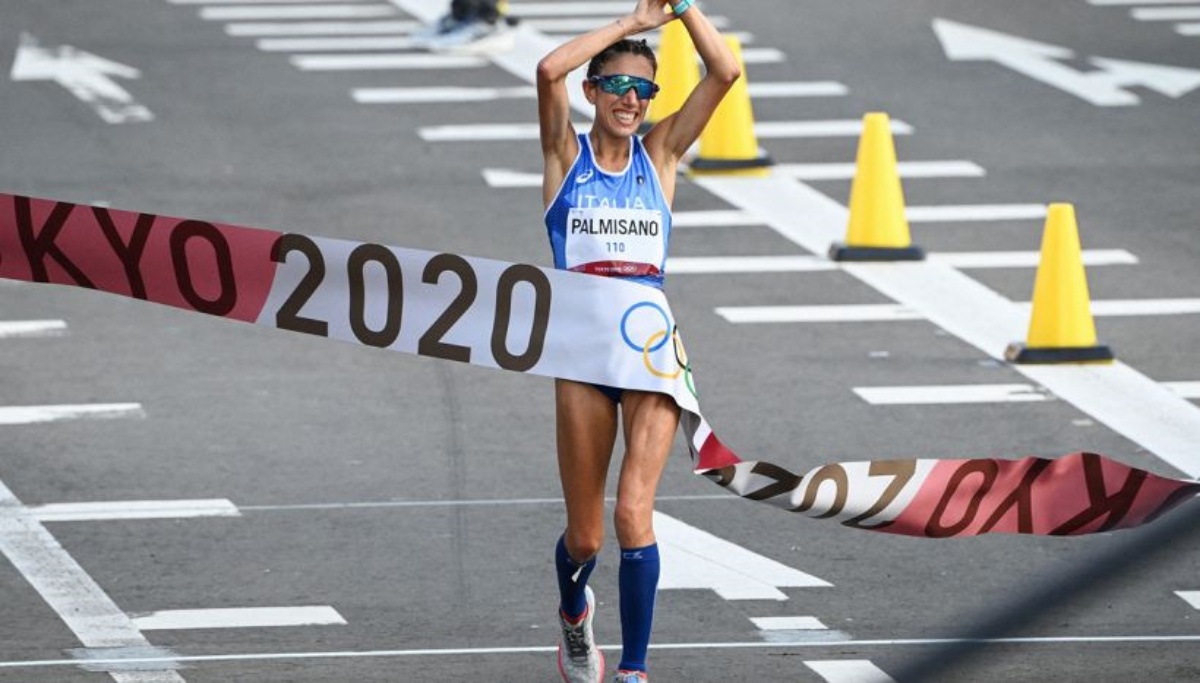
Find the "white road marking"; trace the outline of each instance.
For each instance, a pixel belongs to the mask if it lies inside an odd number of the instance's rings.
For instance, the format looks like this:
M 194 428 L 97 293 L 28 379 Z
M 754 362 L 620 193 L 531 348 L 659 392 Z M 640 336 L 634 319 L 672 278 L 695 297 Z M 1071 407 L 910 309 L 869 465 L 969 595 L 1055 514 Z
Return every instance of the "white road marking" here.
M 904 321 L 924 320 L 923 316 L 916 310 L 900 304 L 857 304 L 859 305 L 760 306 L 717 307 L 714 312 L 732 324 L 788 323 L 802 323 Z
M 742 52 L 743 63 L 747 65 L 772 64 L 786 62 L 787 58 L 784 52 L 775 48 L 744 48 Z
M 60 320 L 33 320 L 31 321 L 0 321 L 0 339 L 63 336 L 67 330 L 67 322 Z
M 422 25 L 417 21 L 371 21 L 349 22 L 318 21 L 313 22 L 258 22 L 230 23 L 225 26 L 226 35 L 240 37 L 330 36 L 351 35 L 408 34 Z
M 1195 23 L 1186 23 L 1176 24 L 1175 31 L 1181 35 L 1192 37 L 1193 36 L 1200 36 L 1200 22 Z
M 450 69 L 482 67 L 487 65 L 487 60 L 477 56 L 408 53 L 385 53 L 374 55 L 310 55 L 294 56 L 290 60 L 294 66 L 303 71 L 395 70 L 430 69 Z
M 357 102 L 366 104 L 483 102 L 504 99 L 531 99 L 536 97 L 536 88 L 532 86 L 519 86 L 503 88 L 468 87 L 448 87 L 406 88 L 359 88 L 351 91 L 352 98 Z M 538 186 L 540 186 L 540 176 L 538 176 Z
M 1194 608 L 1200 611 L 1200 591 L 1176 591 L 1176 594 Z
M 126 520 L 137 519 L 175 519 L 209 517 L 240 517 L 239 509 L 228 499 L 197 500 L 125 501 L 108 501 L 47 504 L 27 507 L 29 514 L 42 522 Z
M 1153 636 L 1103 636 L 1021 637 L 986 639 L 941 638 L 935 639 L 818 640 L 775 643 L 758 641 L 720 642 L 652 643 L 649 649 L 657 651 L 675 651 L 824 649 L 908 647 L 925 647 L 969 642 L 998 645 L 1044 645 L 1048 646 L 1092 644 L 1103 646 L 1118 644 L 1183 644 L 1200 643 L 1200 634 Z M 148 665 L 172 663 L 190 664 L 232 662 L 331 659 L 399 658 L 410 657 L 451 657 L 544 654 L 557 652 L 557 646 L 450 648 L 440 649 L 309 651 L 239 653 L 188 656 L 93 659 L 94 664 Z M 81 663 L 73 658 L 51 660 L 0 661 L 0 669 L 75 667 Z M 616 644 L 601 644 L 598 648 L 612 652 L 622 647 Z
M 1200 313 L 1200 299 L 1190 298 L 1178 299 L 1146 299 L 1124 300 L 1091 300 L 1091 313 L 1096 317 L 1129 317 L 1159 315 L 1183 315 Z M 1026 302 L 1019 305 L 1027 311 L 1030 305 Z
M 896 683 L 893 679 L 868 660 L 823 660 L 819 661 L 806 661 L 803 663 L 829 683 Z
M 361 2 L 361 0 L 167 0 L 168 4 L 179 5 L 265 5 L 288 4 L 328 4 Z
M 890 387 L 854 387 L 853 392 L 868 403 L 874 405 L 934 405 L 996 403 L 1039 402 L 1051 400 L 1054 398 L 1030 384 L 995 384 L 989 385 L 898 386 Z
M 256 43 L 257 49 L 266 52 L 326 52 L 349 51 L 390 50 L 405 50 L 417 48 L 419 44 L 409 36 L 397 36 L 386 35 L 378 36 L 274 38 L 259 39 Z
M 974 162 L 962 160 L 951 160 L 947 161 L 902 161 L 897 164 L 898 176 L 908 179 L 929 178 L 977 178 L 986 176 L 986 170 Z M 791 176 L 802 181 L 831 180 L 846 180 L 853 179 L 857 169 L 855 163 L 811 163 L 809 164 L 780 164 L 775 167 L 776 172 Z
M 1045 204 L 994 204 L 992 205 L 953 205 L 931 206 L 908 206 L 906 212 L 909 222 L 961 222 L 1023 220 L 1041 220 L 1045 218 L 1047 210 Z
M 791 272 L 822 272 L 839 269 L 842 265 L 814 255 L 781 255 L 775 256 L 688 257 L 669 257 L 667 267 L 670 274 L 713 274 Z M 930 260 L 948 264 L 963 269 L 1020 268 L 1036 268 L 1041 260 L 1039 251 L 1023 252 L 936 252 L 926 255 Z M 693 212 L 686 222 L 680 222 L 676 215 L 672 228 L 685 227 L 744 225 L 760 225 L 750 217 L 744 222 L 723 219 L 740 219 L 744 216 L 739 212 Z M 1082 261 L 1088 266 L 1128 265 L 1137 263 L 1137 257 L 1124 250 L 1095 250 L 1082 252 Z
M 1139 8 L 1131 10 L 1131 16 L 1135 19 L 1141 21 L 1189 21 L 1200 20 L 1200 7 L 1185 7 L 1181 8 L 1169 7 L 1154 7 L 1150 8 Z
M 145 417 L 145 412 L 139 403 L 118 403 L 114 404 L 43 405 L 39 406 L 0 406 L 0 426 L 5 426 L 52 422 L 77 419 L 100 419 L 138 417 Z
M 204 7 L 199 10 L 199 15 L 202 19 L 212 21 L 233 21 L 299 19 L 332 19 L 377 18 L 397 15 L 396 8 L 389 4 L 321 4 L 317 5 L 292 5 L 272 6 L 268 5 Z
M 525 18 L 520 23 L 547 34 L 555 34 L 544 36 L 556 44 L 565 42 L 576 35 L 592 30 L 611 22 L 616 16 L 600 16 L 577 18 Z M 729 20 L 726 16 L 715 15 L 708 17 L 716 29 L 723 30 L 729 26 Z M 411 12 L 408 5 L 403 5 L 406 11 Z
M 750 621 L 761 631 L 787 630 L 827 630 L 827 626 L 813 616 L 785 616 L 783 617 L 751 617 Z
M 751 214 L 736 210 L 699 210 L 697 211 L 681 211 L 672 213 L 672 227 L 690 228 L 695 227 L 716 227 L 720 226 L 729 227 L 762 225 L 761 220 Z
M 1119 360 L 1109 365 L 1012 366 L 1016 371 L 1191 477 L 1200 477 L 1200 454 L 1194 446 L 1200 442 L 1200 409 Z M 1007 344 L 1026 338 L 1029 311 L 944 263 L 920 262 L 889 264 L 845 264 L 844 270 L 893 300 L 996 359 L 1002 359 Z M 843 240 L 849 211 L 841 204 L 794 179 L 776 174 L 765 178 L 735 178 L 697 177 L 694 181 L 734 207 L 758 213 L 770 227 L 812 253 L 824 253 L 832 242 Z
M 726 600 L 788 600 L 787 595 L 778 589 L 784 587 L 827 587 L 832 585 L 818 578 L 787 566 L 678 520 L 656 511 L 654 515 L 654 528 L 659 545 L 663 548 L 662 567 L 659 590 L 692 589 L 711 589 Z
M 1148 5 L 1192 4 L 1197 0 L 1088 0 L 1089 4 L 1095 6 L 1125 6 Z
M 114 124 L 151 121 L 155 117 L 149 109 L 135 101 L 131 94 L 118 84 L 116 79 L 138 79 L 142 75 L 138 69 L 67 45 L 50 48 L 41 47 L 36 38 L 27 33 L 22 32 L 9 77 L 14 81 L 51 81 L 61 86 L 91 109 L 107 123 Z
M 629 12 L 629 5 L 625 2 L 586 2 L 582 1 L 568 2 L 536 2 L 514 1 L 509 3 L 509 10 L 512 15 L 521 17 L 530 16 L 571 16 L 594 15 L 608 15 L 619 16 Z
M 841 97 L 849 94 L 849 89 L 843 84 L 833 81 L 814 81 L 784 82 L 752 82 L 747 84 L 749 94 L 753 98 L 784 98 L 807 97 Z
M 352 97 L 359 103 L 381 104 L 402 103 L 445 103 L 485 101 L 500 99 L 536 99 L 536 87 L 527 85 L 504 88 L 480 87 L 435 87 L 415 88 L 393 87 L 359 88 L 352 90 Z M 384 37 L 328 38 L 268 39 L 259 41 L 258 47 L 266 51 L 285 51 L 359 49 L 391 49 L 402 46 L 403 41 L 412 42 L 406 38 Z M 790 97 L 831 96 L 845 93 L 844 87 L 832 82 L 782 82 L 750 85 L 751 97 Z
M 45 528 L 42 524 L 32 517 L 7 486 L 0 482 L 0 552 L 25 579 L 86 648 L 144 648 L 152 652 L 152 647 L 132 622 Z M 183 683 L 184 679 L 170 669 L 178 664 L 173 657 L 154 657 L 154 663 L 163 665 L 162 671 L 112 672 L 111 677 L 119 683 Z M 78 658 L 63 661 L 80 666 Z M 113 663 L 127 665 L 123 660 Z
M 472 124 L 423 127 L 418 129 L 419 136 L 426 141 L 451 142 L 503 141 L 508 140 L 537 140 L 539 133 L 538 123 L 519 123 L 515 124 Z M 755 125 L 755 132 L 759 138 L 801 138 L 856 137 L 862 132 L 861 120 L 815 120 L 811 121 L 790 121 L 760 122 Z M 893 134 L 902 135 L 912 133 L 912 128 L 902 121 L 892 120 Z M 580 126 L 588 125 L 582 122 Z
M 443 507 L 508 506 L 533 505 L 562 505 L 563 498 L 498 499 L 453 500 L 384 501 L 351 503 L 329 503 L 266 505 L 247 505 L 239 506 L 239 510 L 245 512 L 279 512 L 317 510 L 348 510 L 400 508 Z M 703 495 L 656 496 L 656 500 L 677 501 L 738 501 L 737 497 L 723 493 Z M 608 497 L 606 503 L 615 503 L 615 498 Z
M 160 630 L 251 628 L 333 625 L 345 625 L 347 621 L 331 606 L 295 606 L 291 607 L 274 607 L 168 610 L 131 615 L 134 625 L 142 631 Z
M 1177 382 L 1163 382 L 1163 385 L 1182 398 L 1191 399 L 1200 399 L 1200 381 L 1179 381 Z

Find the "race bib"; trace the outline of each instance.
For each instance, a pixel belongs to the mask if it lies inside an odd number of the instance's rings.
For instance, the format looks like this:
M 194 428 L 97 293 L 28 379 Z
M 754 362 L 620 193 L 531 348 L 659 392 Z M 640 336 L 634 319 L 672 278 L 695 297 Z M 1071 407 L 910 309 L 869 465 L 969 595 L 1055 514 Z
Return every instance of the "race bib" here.
M 567 270 L 607 276 L 624 276 L 657 275 L 665 258 L 663 213 L 659 210 L 606 208 L 574 208 L 569 211 L 566 233 L 565 258 Z

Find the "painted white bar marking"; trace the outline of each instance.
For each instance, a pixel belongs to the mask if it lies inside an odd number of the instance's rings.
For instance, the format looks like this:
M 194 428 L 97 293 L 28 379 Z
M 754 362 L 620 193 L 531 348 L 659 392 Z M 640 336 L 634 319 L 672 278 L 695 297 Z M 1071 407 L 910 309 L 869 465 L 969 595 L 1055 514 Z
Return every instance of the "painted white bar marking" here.
M 786 617 L 751 617 L 750 621 L 761 631 L 795 630 L 827 630 L 827 626 L 814 617 L 808 616 Z
M 1011 252 L 933 252 L 926 255 L 929 260 L 946 264 L 963 269 L 1037 267 L 1041 257 L 1040 251 L 1013 251 Z M 1083 250 L 1080 255 L 1084 266 L 1132 265 L 1138 263 L 1137 257 L 1128 251 L 1120 249 L 1100 249 L 1096 250 Z
M 225 26 L 226 35 L 239 37 L 327 36 L 352 35 L 406 34 L 415 30 L 422 24 L 414 21 L 378 21 L 344 22 L 317 21 L 319 22 L 262 22 L 230 23 Z
M 829 306 L 825 305 L 809 306 L 767 306 L 721 307 L 715 309 L 716 314 L 732 324 L 835 322 L 909 321 L 925 319 L 920 313 L 908 307 L 898 304 L 869 304 L 861 305 Z
M 515 16 L 571 16 L 594 15 L 622 15 L 629 11 L 629 5 L 625 2 L 525 2 L 515 1 L 509 3 L 509 12 Z
M 0 426 L 42 423 L 76 419 L 102 419 L 136 417 L 145 417 L 144 411 L 139 403 L 118 403 L 113 404 L 46 405 L 40 406 L 12 406 L 0 407 Z
M 134 519 L 171 519 L 213 517 L 237 517 L 241 514 L 236 506 L 227 499 L 202 499 L 198 500 L 132 501 L 119 501 L 56 503 L 28 507 L 29 513 L 41 522 L 129 520 Z
M 487 60 L 476 56 L 404 53 L 386 53 L 375 55 L 308 55 L 291 57 L 292 64 L 301 70 L 308 71 L 390 70 L 427 69 L 450 69 L 480 67 L 487 65 Z
M 797 272 L 823 272 L 837 269 L 837 264 L 825 258 L 811 255 L 789 256 L 725 257 L 669 257 L 667 263 L 667 272 L 673 275 L 686 274 L 721 274 L 744 273 Z
M 63 336 L 67 330 L 67 322 L 60 320 L 34 320 L 32 321 L 0 321 L 0 339 Z
M 1151 8 L 1139 8 L 1131 10 L 1131 16 L 1135 19 L 1141 21 L 1187 21 L 1200 20 L 1200 7 L 1173 8 L 1169 7 L 1153 7 Z
M 1200 611 L 1200 591 L 1176 591 L 1176 595 L 1177 595 L 1184 600 L 1194 608 Z
M 536 140 L 539 133 L 538 125 L 534 123 L 515 124 L 472 124 L 426 127 L 417 130 L 422 140 L 449 142 L 515 140 Z M 759 138 L 800 138 L 855 137 L 861 133 L 862 124 L 859 120 L 830 121 L 788 121 L 757 123 L 754 127 Z M 892 120 L 893 133 L 898 135 L 911 134 L 912 128 L 902 121 Z
M 1162 384 L 1177 395 L 1183 398 L 1190 399 L 1200 399 L 1200 381 L 1182 381 L 1178 382 L 1163 382 Z
M 816 81 L 812 82 L 753 82 L 748 84 L 748 92 L 752 98 L 782 98 L 805 97 L 838 97 L 848 95 L 849 89 L 841 83 L 830 81 Z
M 550 49 L 572 38 L 577 34 L 587 32 L 612 21 L 616 16 L 597 17 L 569 18 L 527 18 L 522 20 L 521 24 L 548 34 L 559 34 L 553 36 L 547 35 L 542 37 L 553 43 L 546 46 Z M 716 15 L 708 17 L 716 29 L 726 29 L 730 23 L 728 17 Z M 405 10 L 412 14 L 409 3 L 401 3 Z M 538 53 L 539 58 L 544 53 Z
M 743 62 L 748 65 L 767 64 L 772 64 L 785 62 L 787 58 L 784 52 L 775 48 L 747 48 L 742 51 Z
M 785 255 L 787 256 L 669 257 L 668 264 L 671 274 L 708 274 L 794 272 L 821 272 L 838 269 L 840 265 L 825 258 L 812 255 Z M 944 263 L 963 269 L 1012 268 L 1033 268 L 1039 265 L 1040 253 L 1035 251 L 1023 252 L 964 252 L 930 253 L 927 257 L 932 261 Z M 762 225 L 753 218 L 739 212 L 708 212 L 695 212 L 696 216 L 681 223 L 677 214 L 672 228 L 737 225 Z M 1125 250 L 1096 250 L 1082 252 L 1083 263 L 1088 266 L 1128 265 L 1137 263 L 1137 258 Z
M 1200 454 L 1194 445 L 1200 442 L 1200 409 L 1120 361 L 1107 365 L 1038 366 L 1018 365 L 1013 368 L 1059 398 L 1143 447 L 1190 477 L 1200 477 Z M 1008 344 L 1026 337 L 1029 312 L 945 263 L 925 262 L 898 264 L 844 264 L 844 271 L 996 359 L 1001 357 Z M 848 216 L 846 207 L 791 177 L 773 175 L 766 178 L 733 178 L 699 177 L 693 181 L 735 207 L 757 213 L 777 232 L 813 253 L 825 253 L 830 243 L 843 239 Z
M 506 88 L 440 87 L 414 88 L 360 88 L 352 90 L 351 95 L 356 102 L 365 104 L 420 103 L 445 103 L 490 101 L 502 99 L 528 99 L 536 97 L 536 88 L 532 86 L 518 86 Z M 537 186 L 541 185 L 541 176 L 537 175 Z
M 167 0 L 169 4 L 176 5 L 268 5 L 291 4 L 297 5 L 306 4 L 328 4 L 361 2 L 361 0 Z
M 131 621 L 46 529 L 26 511 L 24 507 L 7 486 L 0 482 L 0 551 L 86 648 L 145 648 L 149 653 L 153 648 Z M 173 671 L 140 671 L 126 673 L 114 672 L 110 674 L 115 681 L 138 681 L 142 683 L 183 683 L 184 679 Z M 175 661 L 169 657 L 153 658 L 165 668 L 174 667 Z M 77 667 L 81 660 L 67 660 Z
M 804 661 L 806 665 L 829 683 L 896 683 L 893 679 L 868 660 L 823 660 L 821 661 Z
M 959 222 L 1021 220 L 1040 220 L 1046 217 L 1046 206 L 1042 204 L 999 204 L 995 205 L 957 205 L 935 206 L 909 206 L 905 214 L 910 222 Z
M 692 589 L 711 589 L 726 600 L 788 600 L 787 595 L 778 589 L 784 587 L 829 587 L 829 583 L 758 554 L 678 520 L 656 511 L 654 515 L 654 525 L 658 542 L 664 549 L 659 590 Z
M 1091 309 L 1094 316 L 1113 317 L 1140 316 L 1149 315 L 1179 315 L 1200 313 L 1200 299 L 1189 298 L 1179 299 L 1097 300 L 1091 301 Z
M 1200 22 L 1195 23 L 1184 23 L 1176 25 L 1175 30 L 1181 35 L 1192 37 L 1193 36 L 1200 36 Z
M 332 19 L 375 18 L 393 16 L 397 13 L 393 5 L 377 4 L 351 5 L 323 4 L 321 5 L 294 5 L 272 6 L 267 5 L 203 7 L 199 11 L 200 18 L 211 21 L 278 20 L 285 19 Z
M 947 161 L 918 161 L 898 162 L 897 171 L 902 178 L 916 179 L 921 178 L 969 178 L 984 177 L 986 173 L 985 169 L 973 162 L 962 160 L 951 160 Z M 820 180 L 846 180 L 853 179 L 856 173 L 856 163 L 812 163 L 810 164 L 782 164 L 775 166 L 776 172 L 791 176 L 799 180 L 815 181 Z
M 267 38 L 256 41 L 256 48 L 265 52 L 326 52 L 349 51 L 390 50 L 406 50 L 420 47 L 410 36 L 388 36 L 321 37 L 279 38 Z
M 274 607 L 172 610 L 157 611 L 144 614 L 131 615 L 133 623 L 142 631 L 157 630 L 247 628 L 330 625 L 345 625 L 347 621 L 331 606 L 297 606 L 293 607 Z
M 1192 4 L 1197 0 L 1088 0 L 1088 4 L 1096 6 L 1125 6 L 1148 5 Z
M 709 210 L 707 211 L 681 211 L 672 213 L 672 227 L 717 227 L 762 225 L 761 219 L 746 212 L 737 210 Z
M 991 403 L 1037 402 L 1052 400 L 1051 396 L 1029 384 L 995 384 L 989 385 L 898 386 L 894 387 L 855 387 L 852 391 L 871 405 L 934 405 Z

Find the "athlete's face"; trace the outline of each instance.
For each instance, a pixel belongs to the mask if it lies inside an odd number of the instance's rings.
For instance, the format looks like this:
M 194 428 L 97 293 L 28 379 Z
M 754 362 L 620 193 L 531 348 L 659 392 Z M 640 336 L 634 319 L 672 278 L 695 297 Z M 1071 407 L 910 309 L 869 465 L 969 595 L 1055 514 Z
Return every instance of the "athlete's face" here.
M 596 123 L 612 134 L 622 136 L 633 136 L 644 119 L 650 103 L 650 99 L 640 100 L 635 88 L 630 89 L 622 95 L 616 95 L 605 91 L 595 83 L 585 83 L 588 100 L 596 106 Z M 600 70 L 600 76 L 623 74 L 653 81 L 654 71 L 649 60 L 639 55 L 626 53 L 618 55 L 606 62 Z

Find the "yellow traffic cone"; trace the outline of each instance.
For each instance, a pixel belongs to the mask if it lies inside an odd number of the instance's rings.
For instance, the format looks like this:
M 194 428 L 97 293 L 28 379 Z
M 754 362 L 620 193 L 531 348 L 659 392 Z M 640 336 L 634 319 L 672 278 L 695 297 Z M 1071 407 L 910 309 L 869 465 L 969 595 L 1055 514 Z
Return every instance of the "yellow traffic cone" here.
M 846 242 L 832 244 L 829 257 L 837 261 L 908 261 L 924 259 L 924 251 L 919 247 L 912 245 L 902 186 L 897 169 L 896 151 L 887 113 L 867 113 L 863 120 L 863 131 L 858 144 L 855 174 L 850 195 L 850 214 Z
M 664 27 L 658 58 L 659 67 L 656 79 L 661 85 L 661 89 L 651 103 L 647 116 L 647 122 L 653 124 L 665 119 L 678 111 L 702 78 L 694 44 L 684 24 L 679 21 L 672 21 Z
M 745 71 L 740 42 L 735 36 L 724 36 L 737 61 L 744 76 L 736 81 L 714 113 L 712 118 L 700 137 L 700 153 L 689 165 L 690 171 L 699 174 L 716 173 L 738 175 L 766 175 L 773 160 L 759 148 L 755 131 L 751 101 L 745 76 Z
M 1054 363 L 1109 362 L 1115 358 L 1109 347 L 1097 343 L 1096 331 L 1090 308 L 1090 301 L 1074 208 L 1071 204 L 1057 203 L 1049 206 L 1042 242 L 1040 260 L 1035 281 L 1030 324 L 1026 344 L 1011 343 L 1004 354 L 1007 360 L 1017 363 Z

